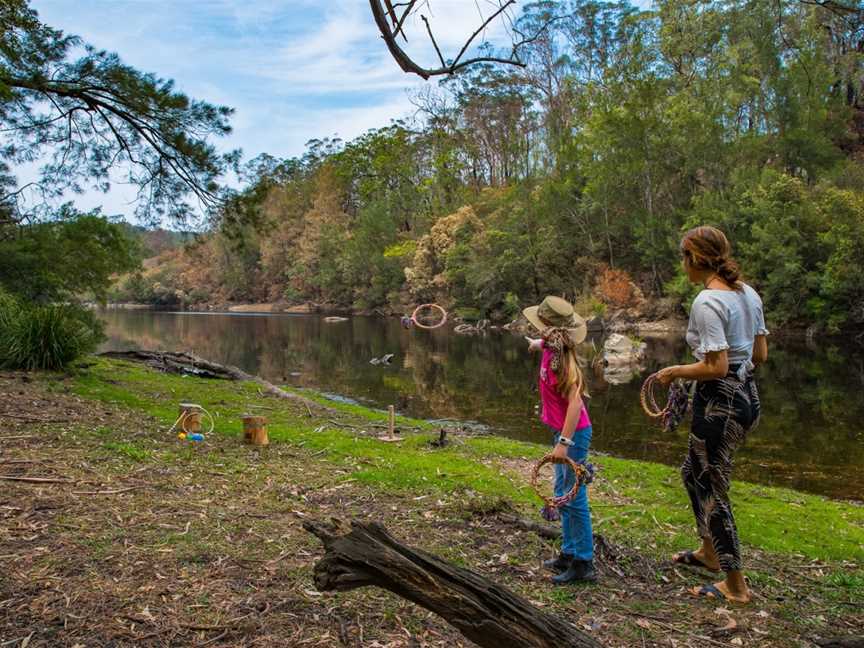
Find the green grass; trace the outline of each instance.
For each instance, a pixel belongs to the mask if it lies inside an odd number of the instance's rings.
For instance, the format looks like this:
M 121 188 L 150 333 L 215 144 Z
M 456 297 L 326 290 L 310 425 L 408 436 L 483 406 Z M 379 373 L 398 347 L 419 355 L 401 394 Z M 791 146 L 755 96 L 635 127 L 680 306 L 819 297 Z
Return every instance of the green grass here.
M 320 404 L 330 409 L 375 423 L 387 423 L 389 414 L 385 411 L 369 408 L 361 405 L 334 399 L 310 389 L 281 386 L 286 391 L 300 395 L 310 400 Z M 414 427 L 424 429 L 436 427 L 427 421 L 396 415 L 395 420 L 396 427 Z
M 445 449 L 431 449 L 428 445 L 429 434 L 407 435 L 401 443 L 383 443 L 328 424 L 326 415 L 310 419 L 302 405 L 266 399 L 271 442 L 291 443 L 345 471 L 333 479 L 353 479 L 388 492 L 412 495 L 430 493 L 459 496 L 466 501 L 507 499 L 532 511 L 539 505 L 523 480 L 497 467 L 495 459 L 537 458 L 544 450 L 536 445 L 495 437 L 471 438 L 457 441 Z M 828 560 L 864 560 L 864 506 L 835 501 L 786 489 L 734 482 L 731 494 L 743 543 L 769 551 Z M 662 552 L 694 545 L 693 519 L 677 469 L 658 464 L 600 456 L 593 459 L 600 469 L 593 502 L 596 530 L 614 538 L 623 538 L 649 552 Z M 89 370 L 74 377 L 74 390 L 83 397 L 114 403 L 154 416 L 165 428 L 176 419 L 178 402 L 198 402 L 216 416 L 215 435 L 240 436 L 239 416 L 252 404 L 263 404 L 256 385 L 176 376 L 158 373 L 129 363 L 100 359 Z M 302 394 L 362 420 L 384 422 L 387 414 L 354 405 L 333 402 L 304 390 Z M 139 449 L 120 446 L 111 449 L 136 461 Z M 424 422 L 399 417 L 399 424 L 429 428 Z M 176 455 L 180 459 L 194 450 L 181 448 Z
M 109 441 L 102 445 L 103 448 L 113 453 L 124 457 L 130 459 L 135 462 L 143 462 L 150 458 L 151 454 L 150 452 L 131 443 Z

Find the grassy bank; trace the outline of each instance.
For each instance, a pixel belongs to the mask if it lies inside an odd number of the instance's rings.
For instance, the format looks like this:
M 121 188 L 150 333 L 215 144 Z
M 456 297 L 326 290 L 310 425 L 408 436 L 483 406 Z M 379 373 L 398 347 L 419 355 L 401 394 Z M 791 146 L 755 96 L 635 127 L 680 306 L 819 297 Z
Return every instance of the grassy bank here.
M 545 452 L 541 446 L 490 436 L 460 439 L 448 449 L 429 451 L 430 434 L 408 434 L 400 445 L 381 443 L 370 435 L 376 428 L 368 427 L 369 436 L 357 433 L 357 422 L 350 428 L 339 428 L 322 412 L 311 418 L 305 413 L 282 408 L 270 418 L 269 433 L 273 441 L 300 444 L 314 452 L 323 450 L 331 462 L 346 470 L 350 478 L 385 490 L 431 494 L 471 491 L 481 496 L 507 498 L 519 506 L 534 507 L 537 500 L 520 473 L 501 470 L 507 461 L 533 462 Z M 735 482 L 732 490 L 741 537 L 751 546 L 772 552 L 796 553 L 817 560 L 855 560 L 864 563 L 864 507 L 780 488 Z M 692 515 L 677 470 L 660 464 L 602 456 L 594 460 L 603 473 L 596 486 L 598 518 L 609 526 L 603 531 L 638 541 L 652 540 L 664 549 L 685 545 L 691 537 Z M 86 398 L 124 405 L 146 413 L 166 424 L 175 421 L 179 400 L 199 403 L 218 416 L 217 435 L 231 437 L 237 436 L 239 416 L 258 395 L 258 386 L 199 380 L 156 373 L 131 364 L 102 360 L 74 381 L 74 390 Z M 335 402 L 304 390 L 303 394 L 332 409 L 373 425 L 386 423 L 386 413 L 351 404 Z M 425 422 L 397 416 L 397 427 L 431 431 L 433 426 Z M 602 511 L 607 495 L 619 501 L 607 516 Z M 362 467 L 352 468 L 360 460 Z
M 100 359 L 72 376 L 6 377 L 4 399 L 20 418 L 0 420 L 5 429 L 14 421 L 2 472 L 56 477 L 75 486 L 11 482 L 0 513 L 0 557 L 12 576 L 0 588 L 0 636 L 26 636 L 29 627 L 48 628 L 29 645 L 73 645 L 79 636 L 138 645 L 242 645 L 251 636 L 269 645 L 368 645 L 374 640 L 395 645 L 460 645 L 461 640 L 446 624 L 377 589 L 320 597 L 311 582 L 311 567 L 321 548 L 298 524 L 308 516 L 379 519 L 401 539 L 483 572 L 552 611 L 568 615 L 612 646 L 667 645 L 670 633 L 682 645 L 751 645 L 808 645 L 808 636 L 848 634 L 864 623 L 858 604 L 864 597 L 864 507 L 787 490 L 735 482 L 733 496 L 750 577 L 757 597 L 752 607 L 734 613 L 736 631 L 706 603 L 686 598 L 685 588 L 710 577 L 668 565 L 668 553 L 694 545 L 690 510 L 676 470 L 665 466 L 604 456 L 594 458 L 602 472 L 591 492 L 595 528 L 613 548 L 600 556 L 601 584 L 595 587 L 551 589 L 537 563 L 555 547 L 508 522 L 514 515 L 539 520 L 535 497 L 527 486 L 527 474 L 543 448 L 496 437 L 457 437 L 443 450 L 428 445 L 438 429 L 425 422 L 399 417 L 402 443 L 377 441 L 387 414 L 314 396 L 310 405 L 263 396 L 256 385 L 166 375 L 128 363 Z M 215 429 L 202 444 L 187 444 L 166 433 L 182 401 L 198 402 L 215 416 Z M 248 410 L 268 416 L 271 446 L 259 450 L 240 443 L 239 415 Z M 78 591 L 83 621 L 64 617 L 65 598 L 52 595 L 57 577 Z M 33 600 L 44 602 L 40 617 Z

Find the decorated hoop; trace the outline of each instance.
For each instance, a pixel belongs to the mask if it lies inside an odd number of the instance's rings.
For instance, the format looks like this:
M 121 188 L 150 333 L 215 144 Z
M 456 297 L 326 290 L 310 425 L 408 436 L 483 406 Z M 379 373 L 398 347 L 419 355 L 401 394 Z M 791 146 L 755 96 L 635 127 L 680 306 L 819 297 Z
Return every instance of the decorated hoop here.
M 668 401 L 666 407 L 661 409 L 658 404 L 654 392 L 654 387 L 658 380 L 658 373 L 653 373 L 646 378 L 641 388 L 640 395 L 640 403 L 645 414 L 651 418 L 659 418 L 663 416 L 668 406 Z
M 675 381 L 670 386 L 666 404 L 661 408 L 656 399 L 654 387 L 658 380 L 658 374 L 654 373 L 648 376 L 642 386 L 640 393 L 640 400 L 642 408 L 646 415 L 659 421 L 666 431 L 674 431 L 686 415 L 690 404 L 688 384 L 681 381 Z
M 437 304 L 433 303 L 429 303 L 418 306 L 413 312 L 411 316 L 411 320 L 417 327 L 428 330 L 436 329 L 444 325 L 447 320 L 447 311 Z M 441 315 L 441 321 L 431 325 L 429 325 L 420 322 L 418 318 L 420 314 L 428 310 L 437 310 Z
M 569 492 L 561 496 L 548 497 L 542 493 L 539 487 L 539 474 L 542 467 L 548 464 L 555 462 L 551 453 L 541 458 L 534 467 L 532 471 L 530 484 L 533 490 L 544 503 L 546 509 L 558 508 L 565 505 L 571 501 L 577 496 L 582 485 L 589 483 L 592 479 L 592 474 L 590 469 L 583 464 L 580 464 L 568 457 L 564 457 L 564 462 L 574 471 L 576 478 L 574 485 Z

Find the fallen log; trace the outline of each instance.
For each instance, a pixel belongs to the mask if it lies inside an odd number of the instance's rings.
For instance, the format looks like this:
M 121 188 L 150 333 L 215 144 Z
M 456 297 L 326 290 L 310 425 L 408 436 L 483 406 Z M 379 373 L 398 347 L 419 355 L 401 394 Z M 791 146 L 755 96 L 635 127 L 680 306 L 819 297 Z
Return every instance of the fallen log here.
M 106 351 L 98 355 L 110 358 L 141 362 L 153 368 L 171 373 L 175 373 L 206 378 L 255 382 L 266 392 L 278 397 L 302 403 L 308 408 L 314 407 L 321 409 L 323 405 L 297 394 L 286 391 L 258 376 L 251 375 L 236 367 L 229 365 L 223 365 L 203 359 L 193 354 L 182 352 L 169 352 L 138 350 L 132 351 Z
M 851 636 L 828 638 L 815 638 L 813 642 L 822 648 L 864 648 L 864 635 L 857 636 Z
M 372 585 L 386 589 L 437 614 L 478 645 L 485 648 L 500 648 L 504 646 L 535 648 L 600 648 L 597 641 L 572 625 L 535 607 L 509 590 L 474 572 L 448 563 L 431 554 L 403 545 L 390 536 L 382 524 L 353 522 L 351 531 L 342 535 L 335 524 L 318 521 L 305 521 L 303 527 L 323 542 L 327 553 L 314 567 L 315 586 L 322 591 L 346 591 Z

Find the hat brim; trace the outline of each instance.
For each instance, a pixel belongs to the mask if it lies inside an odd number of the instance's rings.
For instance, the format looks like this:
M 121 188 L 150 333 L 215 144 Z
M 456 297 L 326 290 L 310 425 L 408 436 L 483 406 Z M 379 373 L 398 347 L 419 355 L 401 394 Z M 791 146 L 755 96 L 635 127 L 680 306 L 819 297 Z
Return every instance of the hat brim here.
M 569 331 L 574 344 L 580 344 L 587 338 L 587 326 L 584 320 L 578 314 L 574 314 L 577 324 L 573 327 L 567 327 Z M 539 316 L 539 306 L 533 306 L 524 309 L 522 312 L 525 317 L 534 328 L 541 332 L 550 327 L 542 321 Z

